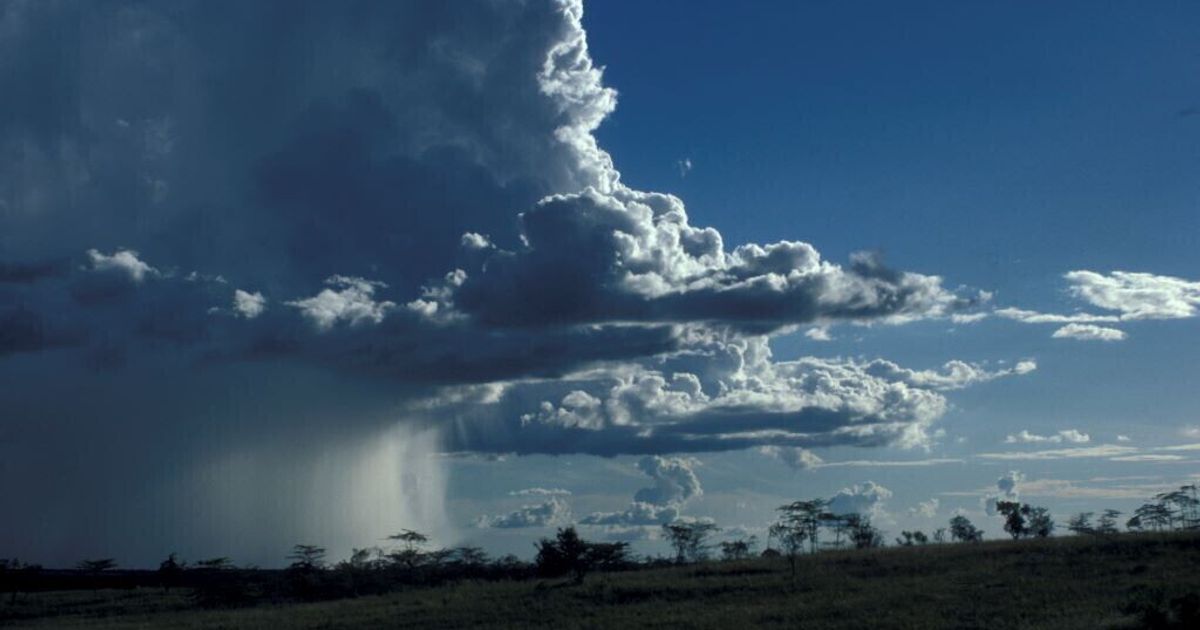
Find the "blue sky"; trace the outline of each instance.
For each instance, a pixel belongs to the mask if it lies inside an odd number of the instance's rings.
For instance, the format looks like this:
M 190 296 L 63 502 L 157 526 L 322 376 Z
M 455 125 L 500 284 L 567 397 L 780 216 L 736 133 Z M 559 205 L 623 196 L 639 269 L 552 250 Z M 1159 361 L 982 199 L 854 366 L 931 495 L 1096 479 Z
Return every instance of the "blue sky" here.
M 0 526 L 0 553 L 61 565 L 95 554 L 147 565 L 171 551 L 273 565 L 295 541 L 328 545 L 336 556 L 407 527 L 432 532 L 438 544 L 480 544 L 493 553 L 530 554 L 532 540 L 574 522 L 590 537 L 632 540 L 640 553 L 661 552 L 658 527 L 674 518 L 712 518 L 731 535 L 763 534 L 778 504 L 820 496 L 871 516 L 884 530 L 935 529 L 960 511 L 997 536 L 988 498 L 1018 498 L 1049 507 L 1062 522 L 1071 512 L 1129 507 L 1198 475 L 1200 351 L 1200 113 L 1200 9 L 1190 3 L 810 3 L 541 1 L 523 4 L 408 2 L 351 10 L 322 3 L 0 6 L 0 93 L 21 95 L 0 103 L 0 399 L 0 494 L 28 508 Z

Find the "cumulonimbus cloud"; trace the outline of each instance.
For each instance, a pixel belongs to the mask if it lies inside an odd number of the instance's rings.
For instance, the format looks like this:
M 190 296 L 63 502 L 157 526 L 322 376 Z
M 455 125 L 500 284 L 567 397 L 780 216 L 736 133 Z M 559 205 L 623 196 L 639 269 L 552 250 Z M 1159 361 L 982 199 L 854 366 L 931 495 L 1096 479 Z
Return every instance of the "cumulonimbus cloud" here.
M 48 446 L 44 457 L 102 465 L 90 438 L 42 420 L 46 364 L 76 380 L 56 382 L 67 391 L 86 391 L 94 380 L 77 374 L 100 370 L 112 392 L 144 389 L 145 374 L 177 374 L 181 393 L 145 392 L 145 418 L 113 400 L 74 411 L 106 422 L 154 426 L 158 419 L 210 428 L 194 399 L 225 391 L 263 399 L 238 406 L 258 411 L 220 430 L 277 436 L 307 399 L 330 395 L 372 412 L 338 414 L 329 432 L 341 437 L 402 413 L 443 426 L 446 450 L 529 453 L 657 454 L 761 447 L 924 445 L 947 404 L 943 391 L 1029 370 L 954 362 L 937 371 L 917 371 L 856 359 L 772 358 L 769 338 L 801 325 L 890 324 L 950 316 L 982 299 L 978 293 L 948 289 L 940 276 L 896 270 L 865 254 L 837 264 L 800 240 L 729 245 L 716 228 L 693 225 L 680 198 L 629 187 L 593 134 L 618 101 L 589 54 L 580 1 L 381 3 L 353 12 L 335 3 L 301 1 L 244 3 L 15 3 L 0 14 L 0 181 L 0 358 L 14 385 L 0 394 L 0 406 L 25 410 L 23 438 Z M 22 505 L 66 491 L 93 500 L 118 486 L 79 476 L 46 488 L 0 487 Z M 248 388 L 247 373 L 273 384 L 311 369 L 327 371 L 338 392 L 295 389 L 285 401 L 275 388 Z M 239 439 L 223 434 L 156 449 L 198 459 Z M 78 37 L 59 37 L 65 24 Z

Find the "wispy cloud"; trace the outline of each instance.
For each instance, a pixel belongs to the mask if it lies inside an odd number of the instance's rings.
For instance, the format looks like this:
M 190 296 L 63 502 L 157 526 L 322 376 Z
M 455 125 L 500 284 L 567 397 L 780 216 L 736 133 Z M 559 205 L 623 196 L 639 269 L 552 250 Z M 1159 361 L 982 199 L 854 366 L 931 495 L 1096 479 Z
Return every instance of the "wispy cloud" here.
M 1059 443 L 1063 442 L 1079 444 L 1090 442 L 1090 436 L 1075 429 L 1065 429 L 1051 435 L 1037 435 L 1027 430 L 1023 430 L 1016 434 L 1011 434 L 1006 437 L 1005 442 L 1010 444 L 1017 443 Z
M 1052 338 L 1092 341 L 1121 341 L 1127 338 L 1127 333 L 1118 329 L 1087 324 L 1071 323 L 1059 328 L 1052 334 Z

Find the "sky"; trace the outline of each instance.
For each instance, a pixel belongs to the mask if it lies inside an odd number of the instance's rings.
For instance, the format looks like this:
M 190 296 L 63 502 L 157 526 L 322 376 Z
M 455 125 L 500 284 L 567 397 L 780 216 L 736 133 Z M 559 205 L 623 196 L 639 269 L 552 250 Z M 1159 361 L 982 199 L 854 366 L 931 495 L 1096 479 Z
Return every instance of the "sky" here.
M 437 545 L 480 545 L 492 554 L 532 555 L 532 541 L 572 523 L 588 538 L 631 541 L 638 553 L 662 553 L 661 524 L 711 518 L 727 537 L 764 536 L 781 503 L 825 497 L 840 511 L 864 513 L 894 538 L 902 529 L 934 530 L 959 513 L 1000 537 L 997 498 L 1046 505 L 1061 523 L 1073 512 L 1133 508 L 1154 494 L 1200 478 L 1200 207 L 1200 8 L 1190 3 L 935 3 L 505 2 L 34 2 L 0 0 L 0 273 L 0 554 L 56 566 L 109 555 L 125 566 L 151 566 L 169 553 L 276 567 L 294 543 L 324 544 L 336 558 L 406 528 L 430 533 Z

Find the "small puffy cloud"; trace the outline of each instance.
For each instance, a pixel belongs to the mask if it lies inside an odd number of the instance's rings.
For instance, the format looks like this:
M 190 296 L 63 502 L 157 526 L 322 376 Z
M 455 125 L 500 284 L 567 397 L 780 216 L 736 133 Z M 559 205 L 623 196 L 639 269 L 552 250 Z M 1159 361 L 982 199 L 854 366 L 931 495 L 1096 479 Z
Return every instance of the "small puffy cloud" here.
M 233 306 L 234 312 L 247 319 L 252 319 L 262 314 L 266 308 L 266 298 L 259 292 L 250 293 L 240 289 L 236 289 L 234 293 Z
M 977 313 L 958 313 L 951 315 L 951 322 L 957 324 L 972 324 L 984 320 L 989 315 L 985 312 L 979 312 Z
M 462 247 L 471 250 L 485 250 L 493 247 L 491 240 L 485 235 L 473 232 L 467 232 L 462 235 L 461 240 Z
M 1064 276 L 1071 285 L 1069 290 L 1075 296 L 1097 307 L 1119 312 L 1121 320 L 1190 318 L 1195 316 L 1200 305 L 1200 283 L 1175 277 L 1135 272 L 1114 271 L 1106 275 L 1090 271 L 1070 271 Z
M 510 492 L 508 496 L 569 496 L 572 494 L 569 490 L 558 488 L 549 488 L 533 487 Z
M 693 168 L 693 161 L 689 158 L 683 158 L 685 159 L 678 160 L 676 164 L 678 170 L 681 178 L 686 177 L 690 173 Z
M 540 504 L 526 505 L 508 513 L 496 515 L 485 515 L 478 518 L 475 523 L 478 528 L 499 528 L 504 529 L 553 526 L 565 523 L 570 519 L 570 509 L 566 502 L 556 498 L 552 498 Z
M 810 450 L 799 447 L 784 447 L 772 445 L 760 447 L 759 452 L 770 457 L 777 459 L 794 469 L 800 470 L 816 468 L 824 463 L 822 459 Z
M 828 327 L 813 327 L 805 331 L 804 335 L 809 339 L 815 341 L 831 341 L 832 339 Z
M 939 498 L 932 498 L 927 501 L 923 501 L 908 510 L 909 517 L 917 517 L 921 518 L 932 519 L 936 517 L 940 504 Z
M 285 302 L 300 310 L 302 314 L 321 330 L 328 330 L 340 322 L 346 322 L 352 326 L 367 322 L 378 324 L 384 319 L 386 312 L 396 306 L 390 301 L 375 301 L 374 295 L 376 288 L 387 287 L 383 283 L 370 281 L 361 278 L 335 275 L 325 281 L 330 286 L 311 298 Z
M 1107 342 L 1124 340 L 1127 336 L 1125 332 L 1118 329 L 1088 324 L 1070 323 L 1058 329 L 1052 334 L 1052 338 L 1105 341 Z
M 1116 441 L 1121 442 L 1127 442 L 1131 441 L 1131 438 L 1125 435 L 1117 435 L 1116 437 Z
M 847 514 L 856 513 L 871 516 L 883 516 L 883 504 L 894 495 L 889 489 L 872 481 L 867 481 L 842 489 L 829 500 L 828 508 L 831 513 L 838 514 Z
M 141 283 L 146 277 L 159 275 L 158 270 L 141 260 L 135 250 L 121 249 L 110 255 L 106 255 L 95 249 L 89 249 L 87 253 L 90 270 L 101 272 L 114 271 L 125 275 L 135 283 Z
M 1075 429 L 1068 429 L 1066 430 L 1061 430 L 1052 435 L 1037 435 L 1027 430 L 1023 430 L 1016 434 L 1011 434 L 1006 437 L 1005 442 L 1010 444 L 1021 443 L 1060 443 L 1064 442 L 1078 444 L 1090 442 L 1090 436 Z

